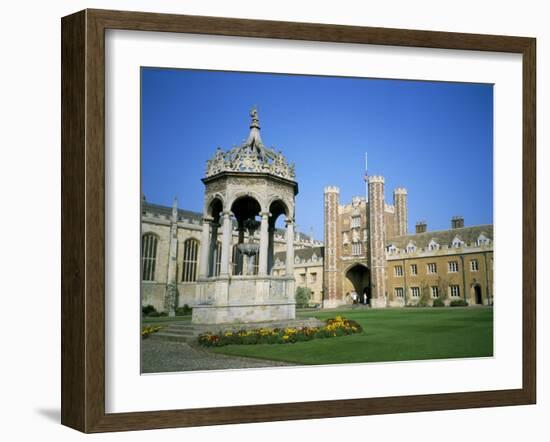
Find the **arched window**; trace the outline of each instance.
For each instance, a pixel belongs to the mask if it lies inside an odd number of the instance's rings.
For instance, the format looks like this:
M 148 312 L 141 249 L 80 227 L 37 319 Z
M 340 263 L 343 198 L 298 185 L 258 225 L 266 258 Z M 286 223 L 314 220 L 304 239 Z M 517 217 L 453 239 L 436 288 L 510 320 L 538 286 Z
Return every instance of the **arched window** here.
M 222 246 L 221 242 L 218 241 L 216 244 L 214 261 L 215 264 L 214 269 L 214 275 L 212 276 L 219 276 L 220 272 L 221 264 L 221 252 Z
M 195 282 L 197 277 L 197 265 L 198 257 L 199 243 L 196 239 L 190 238 L 192 239 L 188 239 L 184 242 L 183 257 L 182 282 Z
M 156 260 L 158 239 L 156 235 L 149 233 L 142 235 L 142 281 L 155 281 L 155 274 Z

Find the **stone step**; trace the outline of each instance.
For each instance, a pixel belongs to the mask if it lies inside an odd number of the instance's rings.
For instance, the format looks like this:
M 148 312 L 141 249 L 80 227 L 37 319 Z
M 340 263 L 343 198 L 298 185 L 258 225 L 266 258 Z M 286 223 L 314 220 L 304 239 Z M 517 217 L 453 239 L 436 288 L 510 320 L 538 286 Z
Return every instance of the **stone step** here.
M 193 330 L 183 330 L 185 331 L 180 330 L 176 330 L 168 328 L 164 329 L 162 329 L 161 332 L 166 333 L 183 336 L 194 336 L 201 333 L 191 331 Z
M 164 333 L 160 331 L 150 335 L 148 339 L 161 340 L 168 341 L 187 342 L 191 339 L 193 339 L 193 337 L 182 336 L 177 334 L 168 333 Z

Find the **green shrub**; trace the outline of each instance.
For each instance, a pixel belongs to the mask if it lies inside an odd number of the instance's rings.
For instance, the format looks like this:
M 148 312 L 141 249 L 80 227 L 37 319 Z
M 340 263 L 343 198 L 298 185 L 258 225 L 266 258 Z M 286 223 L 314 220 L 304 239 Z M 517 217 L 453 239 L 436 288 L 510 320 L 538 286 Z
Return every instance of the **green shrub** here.
M 430 304 L 430 297 L 427 293 L 427 291 L 425 292 L 423 292 L 418 302 L 417 306 L 420 307 L 428 307 Z
M 309 288 L 303 287 L 298 287 L 296 290 L 296 307 L 301 308 L 307 307 L 311 298 L 311 291 Z
M 435 298 L 433 302 L 433 307 L 444 307 L 445 305 L 444 301 L 443 300 L 439 298 Z
M 175 312 L 176 316 L 186 316 L 192 314 L 192 308 L 187 304 L 185 304 L 181 307 L 176 308 Z
M 453 300 L 450 302 L 450 306 L 453 307 L 464 307 L 468 306 L 468 303 L 463 299 L 456 299 L 458 300 Z
M 147 306 L 142 306 L 142 314 L 145 316 L 151 316 L 152 313 L 158 313 L 153 305 L 145 305 Z

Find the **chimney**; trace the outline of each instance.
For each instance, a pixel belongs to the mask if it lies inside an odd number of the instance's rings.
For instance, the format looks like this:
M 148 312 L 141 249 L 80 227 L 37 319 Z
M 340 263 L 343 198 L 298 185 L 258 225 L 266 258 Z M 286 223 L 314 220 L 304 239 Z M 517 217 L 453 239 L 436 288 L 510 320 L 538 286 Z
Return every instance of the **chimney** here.
M 423 233 L 427 231 L 427 225 L 425 221 L 420 221 L 416 223 L 416 233 Z
M 461 216 L 453 216 L 451 220 L 451 227 L 452 229 L 463 228 L 464 226 L 464 218 Z

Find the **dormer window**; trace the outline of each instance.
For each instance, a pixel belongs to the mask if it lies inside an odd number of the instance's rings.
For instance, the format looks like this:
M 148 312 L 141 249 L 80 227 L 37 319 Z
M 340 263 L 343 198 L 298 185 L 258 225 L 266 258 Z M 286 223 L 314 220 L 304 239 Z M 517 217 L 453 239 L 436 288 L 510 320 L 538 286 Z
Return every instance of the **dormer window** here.
M 391 244 L 386 247 L 387 252 L 391 254 L 396 253 L 398 249 L 396 248 L 394 244 Z
M 406 252 L 408 253 L 412 253 L 416 251 L 416 246 L 413 242 L 409 242 L 406 247 Z
M 457 236 L 456 235 L 452 242 L 452 246 L 453 248 L 457 248 L 464 247 L 465 243 Z
M 440 246 L 433 238 L 429 243 L 428 245 L 428 249 L 431 251 L 437 250 L 441 247 Z
M 483 233 L 482 233 L 478 236 L 477 241 L 477 245 L 480 246 L 485 245 L 489 245 L 490 243 L 490 239 Z

